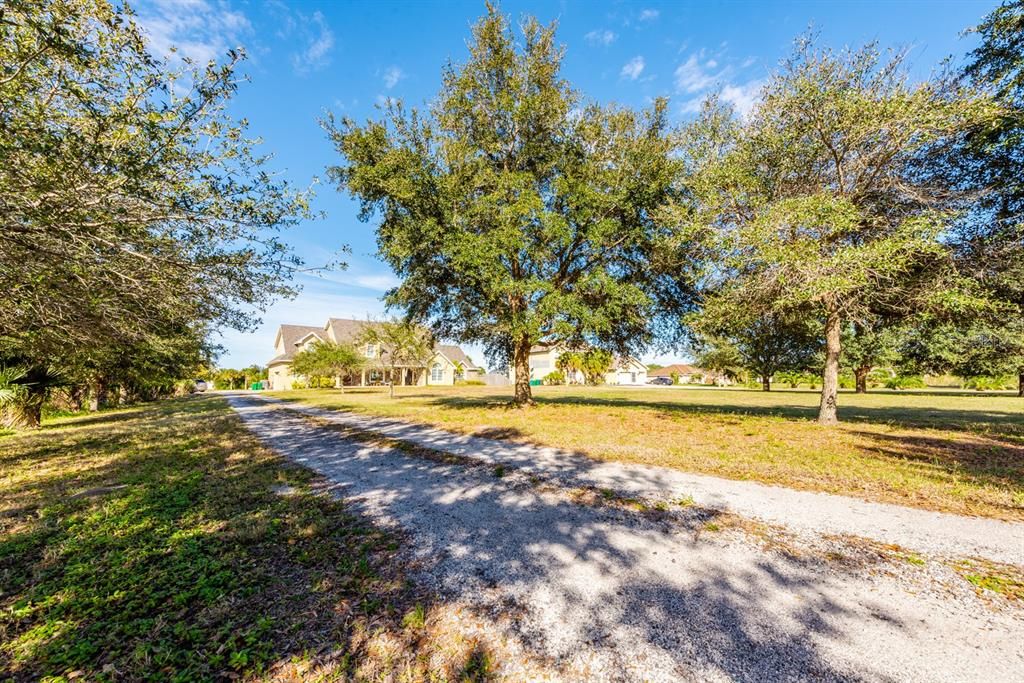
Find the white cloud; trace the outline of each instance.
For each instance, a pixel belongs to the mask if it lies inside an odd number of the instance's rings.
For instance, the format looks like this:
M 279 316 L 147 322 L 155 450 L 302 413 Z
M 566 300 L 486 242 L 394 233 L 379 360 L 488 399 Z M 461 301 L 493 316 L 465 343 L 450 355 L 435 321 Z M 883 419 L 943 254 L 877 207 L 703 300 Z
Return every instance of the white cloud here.
M 745 118 L 748 116 L 760 99 L 760 92 L 765 81 L 760 80 L 753 80 L 741 85 L 727 85 L 722 88 L 720 97 L 724 101 L 729 102 L 740 115 Z
M 657 19 L 660 15 L 660 11 L 655 9 L 645 9 L 641 11 L 639 17 L 639 21 L 653 21 Z
M 330 63 L 329 55 L 335 44 L 334 35 L 320 11 L 316 11 L 308 19 L 300 14 L 298 24 L 304 27 L 306 46 L 299 52 L 293 54 L 291 59 L 294 71 L 299 74 L 304 74 L 321 69 Z
M 398 286 L 402 281 L 393 275 L 389 274 L 365 274 L 356 276 L 351 280 L 357 286 L 367 289 L 384 292 Z
M 620 73 L 620 77 L 635 81 L 640 77 L 645 67 L 645 59 L 641 56 L 636 56 L 624 65 Z
M 617 34 L 609 30 L 593 30 L 586 34 L 584 37 L 587 43 L 593 46 L 607 46 L 613 43 L 617 38 Z
M 224 56 L 229 49 L 236 48 L 252 33 L 252 25 L 243 13 L 233 10 L 225 3 L 212 4 L 204 0 L 157 0 L 138 13 L 138 23 L 146 35 L 149 48 L 156 56 L 168 59 L 173 62 L 188 59 L 200 66 Z
M 405 74 L 401 68 L 393 65 L 386 69 L 383 74 L 383 79 L 386 89 L 393 89 L 405 76 Z
M 699 55 L 693 53 L 687 60 L 678 66 L 675 72 L 676 86 L 679 91 L 686 93 L 695 93 L 708 89 L 717 81 L 727 75 L 725 70 L 717 74 L 710 73 L 707 69 L 714 69 L 717 63 L 710 59 L 708 63 L 702 64 Z
M 720 67 L 719 61 L 713 58 L 705 58 L 705 50 L 690 55 L 675 71 L 675 84 L 678 92 L 692 96 L 683 103 L 681 109 L 682 113 L 695 113 L 699 111 L 708 94 L 713 90 L 717 90 L 721 101 L 729 103 L 741 116 L 747 117 L 758 102 L 761 88 L 764 84 L 764 79 L 750 79 L 736 83 L 737 76 L 745 69 L 755 63 L 750 59 L 744 60 L 738 68 L 728 63 Z

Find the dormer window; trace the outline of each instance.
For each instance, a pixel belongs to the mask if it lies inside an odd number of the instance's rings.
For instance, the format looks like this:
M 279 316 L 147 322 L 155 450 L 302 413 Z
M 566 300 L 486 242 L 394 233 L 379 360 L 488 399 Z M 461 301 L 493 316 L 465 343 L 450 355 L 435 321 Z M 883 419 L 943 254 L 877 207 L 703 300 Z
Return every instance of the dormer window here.
M 373 359 L 379 357 L 379 350 L 378 345 L 374 344 L 367 344 L 366 346 L 365 355 L 369 358 Z

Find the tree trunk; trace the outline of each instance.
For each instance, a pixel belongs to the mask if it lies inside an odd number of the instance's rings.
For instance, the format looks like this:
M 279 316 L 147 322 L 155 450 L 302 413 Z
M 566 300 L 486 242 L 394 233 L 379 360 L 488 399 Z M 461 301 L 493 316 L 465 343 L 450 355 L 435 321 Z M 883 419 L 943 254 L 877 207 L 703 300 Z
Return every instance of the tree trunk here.
M 94 381 L 90 389 L 89 408 L 90 412 L 96 412 L 106 403 L 106 383 L 103 379 Z
M 532 344 L 528 338 L 522 336 L 515 344 L 513 352 L 515 397 L 515 403 L 520 406 L 534 405 L 530 383 L 530 376 L 529 355 Z
M 389 374 L 388 378 L 389 390 L 389 395 L 392 400 L 395 396 L 395 392 L 394 369 L 392 369 Z
M 82 412 L 83 406 L 84 388 L 80 385 L 74 385 L 69 390 L 69 401 L 72 409 L 76 412 Z
M 1024 372 L 1020 372 L 1018 376 L 1018 397 L 1024 398 Z
M 838 311 L 833 309 L 828 312 L 825 327 L 826 355 L 821 396 L 818 419 L 818 423 L 822 425 L 834 425 L 838 423 L 837 400 L 840 352 L 841 352 L 840 319 Z
M 766 392 L 770 392 L 771 388 L 771 377 L 768 375 L 762 375 L 762 390 Z
M 871 368 L 870 366 L 863 366 L 854 369 L 855 378 L 856 393 L 862 394 L 867 392 L 867 381 Z

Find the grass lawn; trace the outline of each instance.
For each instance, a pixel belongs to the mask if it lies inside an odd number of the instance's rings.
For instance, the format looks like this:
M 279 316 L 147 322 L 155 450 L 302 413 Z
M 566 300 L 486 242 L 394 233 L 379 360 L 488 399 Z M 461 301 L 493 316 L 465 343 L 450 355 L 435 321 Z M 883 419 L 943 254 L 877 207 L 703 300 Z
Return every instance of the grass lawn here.
M 425 678 L 475 676 L 482 668 L 479 644 L 446 642 L 442 658 L 423 634 L 435 610 L 403 577 L 396 556 L 402 539 L 372 526 L 320 489 L 311 472 L 291 465 L 264 449 L 248 433 L 221 398 L 205 396 L 167 401 L 135 408 L 47 421 L 40 432 L 0 436 L 0 680 L 212 680 L 264 678 L 338 680 L 385 677 L 396 670 Z
M 535 387 L 536 407 L 524 410 L 509 406 L 511 388 L 467 387 L 396 388 L 397 398 L 390 400 L 385 390 L 309 390 L 274 393 L 278 397 L 327 407 L 401 418 L 464 432 L 562 447 L 600 459 L 669 466 L 689 471 L 835 493 L 937 510 L 1024 521 L 1024 400 L 1010 395 L 952 391 L 843 393 L 840 397 L 841 426 L 829 429 L 816 425 L 818 392 L 803 390 L 780 390 L 767 393 L 755 390 L 700 388 Z

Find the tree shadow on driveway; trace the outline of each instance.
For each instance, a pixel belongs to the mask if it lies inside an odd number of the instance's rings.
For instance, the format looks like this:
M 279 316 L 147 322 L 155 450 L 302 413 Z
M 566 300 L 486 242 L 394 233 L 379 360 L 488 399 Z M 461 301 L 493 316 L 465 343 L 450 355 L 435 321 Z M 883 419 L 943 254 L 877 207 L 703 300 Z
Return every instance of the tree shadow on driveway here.
M 887 588 L 852 575 L 836 574 L 718 537 L 640 523 L 620 509 L 584 507 L 558 495 L 490 476 L 484 471 L 417 458 L 393 448 L 354 441 L 261 403 L 236 403 L 248 425 L 275 450 L 335 481 L 336 491 L 371 516 L 401 525 L 410 534 L 425 577 L 446 595 L 491 609 L 509 598 L 527 611 L 521 619 L 509 611 L 521 638 L 541 654 L 562 662 L 585 663 L 591 658 L 619 673 L 611 678 L 721 679 L 726 680 L 883 680 L 900 678 L 907 656 L 933 674 L 970 676 L 983 663 L 1006 654 L 985 649 L 1004 642 L 996 637 L 989 643 L 975 624 L 925 605 L 896 587 Z

